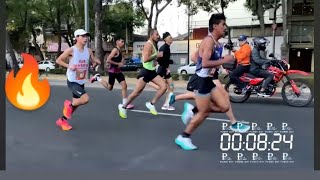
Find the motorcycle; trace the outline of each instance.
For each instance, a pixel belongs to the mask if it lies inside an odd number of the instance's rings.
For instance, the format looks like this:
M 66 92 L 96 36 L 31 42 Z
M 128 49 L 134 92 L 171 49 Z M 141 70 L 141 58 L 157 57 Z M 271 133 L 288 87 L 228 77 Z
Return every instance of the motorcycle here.
M 272 58 L 271 63 L 266 66 L 265 69 L 274 75 L 274 79 L 270 83 L 266 89 L 270 97 L 276 95 L 277 85 L 282 80 L 283 84 L 281 92 L 282 99 L 290 106 L 300 107 L 307 106 L 312 102 L 314 97 L 313 92 L 309 86 L 304 80 L 300 79 L 292 79 L 288 75 L 297 74 L 305 76 L 309 76 L 310 74 L 306 72 L 298 70 L 290 70 L 290 64 L 284 59 L 278 61 L 272 53 L 268 56 Z M 236 84 L 229 80 L 225 86 L 226 90 L 230 95 L 230 101 L 236 103 L 242 103 L 248 100 L 251 95 L 256 94 L 260 91 L 262 83 L 264 80 L 264 78 L 260 78 L 253 75 L 249 73 L 245 73 L 240 77 L 241 81 L 247 83 L 247 90 L 244 94 L 243 92 L 237 88 Z M 222 66 L 227 71 L 227 75 L 223 78 L 227 78 L 232 71 L 235 67 L 235 65 L 226 64 Z M 234 92 L 235 96 L 231 95 L 232 92 Z

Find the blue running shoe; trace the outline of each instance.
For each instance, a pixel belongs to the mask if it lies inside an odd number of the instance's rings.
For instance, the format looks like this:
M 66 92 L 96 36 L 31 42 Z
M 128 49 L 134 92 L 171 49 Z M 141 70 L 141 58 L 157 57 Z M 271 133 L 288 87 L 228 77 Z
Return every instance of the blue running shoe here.
M 246 125 L 238 122 L 236 123 L 235 124 L 230 126 L 230 129 L 235 132 L 244 133 L 246 133 L 249 129 L 250 131 L 250 126 L 248 125 Z
M 170 107 L 173 103 L 174 105 L 175 99 L 175 95 L 172 93 L 170 93 L 169 98 L 169 105 Z
M 184 124 L 187 125 L 190 121 L 194 115 L 194 112 L 193 114 L 192 109 L 195 107 L 191 104 L 186 102 L 184 104 L 184 110 L 181 116 L 181 119 Z

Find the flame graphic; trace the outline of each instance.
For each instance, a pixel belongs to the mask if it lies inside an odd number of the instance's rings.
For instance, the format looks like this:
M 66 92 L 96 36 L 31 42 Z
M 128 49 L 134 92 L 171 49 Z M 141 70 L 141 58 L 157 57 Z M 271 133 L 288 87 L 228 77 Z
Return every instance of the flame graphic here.
M 16 107 L 23 110 L 33 110 L 37 109 L 41 107 L 46 103 L 49 98 L 50 94 L 50 86 L 47 78 L 40 82 L 38 80 L 38 76 L 39 70 L 37 61 L 34 57 L 25 53 L 21 53 L 24 60 L 24 64 L 20 70 L 14 79 L 14 71 L 12 70 L 9 74 L 6 80 L 5 90 L 8 100 Z

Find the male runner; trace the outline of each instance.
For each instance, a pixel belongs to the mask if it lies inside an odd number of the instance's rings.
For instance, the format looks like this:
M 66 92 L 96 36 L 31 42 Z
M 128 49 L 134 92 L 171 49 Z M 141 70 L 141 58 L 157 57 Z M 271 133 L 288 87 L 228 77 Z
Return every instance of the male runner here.
M 157 74 L 163 78 L 165 82 L 168 89 L 168 94 L 166 98 L 165 102 L 162 107 L 162 110 L 171 110 L 169 111 L 175 110 L 175 108 L 169 105 L 169 99 L 173 94 L 174 88 L 174 84 L 170 73 L 169 66 L 172 62 L 172 61 L 170 58 L 171 55 L 170 48 L 171 43 L 172 45 L 173 39 L 169 32 L 165 32 L 163 35 L 163 40 L 166 42 L 160 47 L 159 52 L 163 52 L 163 57 L 161 57 L 157 59 L 158 65 Z M 152 83 L 148 83 L 156 89 L 158 90 L 159 89 L 158 86 L 157 86 Z
M 82 29 L 79 29 L 74 32 L 74 35 L 76 40 L 76 44 L 66 50 L 57 58 L 56 63 L 62 66 L 67 68 L 67 84 L 69 88 L 73 94 L 72 104 L 69 100 L 65 100 L 64 105 L 63 112 L 63 116 L 56 121 L 56 124 L 62 128 L 62 130 L 70 130 L 73 128 L 69 124 L 67 120 L 70 119 L 73 113 L 79 106 L 87 104 L 89 101 L 89 96 L 84 89 L 84 85 L 87 79 L 86 78 L 88 72 L 89 66 L 89 59 L 94 65 L 100 64 L 100 60 L 96 59 L 93 54 L 91 49 L 85 47 L 88 39 L 89 33 Z M 68 64 L 63 61 L 69 60 Z
M 226 28 L 225 17 L 223 14 L 213 14 L 209 21 L 209 35 L 204 38 L 201 43 L 199 49 L 199 55 L 196 70 L 196 80 L 198 88 L 195 98 L 196 103 L 198 111 L 188 124 L 185 130 L 175 139 L 175 143 L 185 150 L 194 150 L 198 148 L 192 144 L 190 137 L 197 127 L 209 116 L 210 112 L 227 112 L 230 108 L 230 103 L 225 97 L 223 92 L 218 90 L 215 85 L 213 81 L 212 72 L 212 68 L 216 68 L 225 63 L 235 61 L 234 57 L 230 55 L 226 55 L 222 59 L 219 50 L 215 48 L 218 44 L 217 41 L 224 36 Z
M 116 47 L 112 50 L 110 55 L 108 56 L 107 61 L 110 65 L 108 72 L 109 76 L 109 78 L 108 82 L 107 82 L 100 77 L 100 74 L 95 74 L 90 80 L 91 84 L 92 83 L 96 81 L 100 82 L 105 88 L 111 91 L 113 90 L 114 83 L 116 78 L 118 82 L 121 85 L 122 89 L 122 104 L 125 104 L 127 100 L 127 84 L 125 80 L 125 78 L 120 68 L 124 65 L 124 59 L 120 49 L 124 46 L 124 41 L 121 37 L 117 37 L 116 40 Z M 130 104 L 126 108 L 130 109 L 134 107 L 134 105 Z
M 142 92 L 148 82 L 152 82 L 159 86 L 159 89 L 154 97 L 150 102 L 146 102 L 146 106 L 150 111 L 153 115 L 157 115 L 157 112 L 154 105 L 161 97 L 166 91 L 167 90 L 166 85 L 162 78 L 157 74 L 155 66 L 156 64 L 156 59 L 163 56 L 163 53 L 156 50 L 155 43 L 157 40 L 159 36 L 158 31 L 155 29 L 151 29 L 149 33 L 149 40 L 145 43 L 144 48 L 142 54 L 143 67 L 140 72 L 138 76 L 138 80 L 137 85 L 134 91 L 128 96 L 128 100 L 126 103 L 118 105 L 119 113 L 120 117 L 125 118 L 127 118 L 127 106 Z
M 229 103 L 230 108 L 229 109 L 226 113 L 226 114 L 230 120 L 231 124 L 230 129 L 235 132 L 245 133 L 246 132 L 250 129 L 250 126 L 245 125 L 241 123 L 238 123 L 234 115 L 232 110 L 228 92 L 224 89 L 218 77 L 218 75 L 217 71 L 214 71 L 213 77 L 213 81 L 216 86 L 217 90 L 222 92 Z M 195 99 L 195 95 L 194 91 L 199 89 L 198 88 L 197 79 L 197 74 L 193 75 L 188 83 L 187 88 L 188 92 L 175 96 L 171 96 L 170 100 L 170 104 L 173 104 L 175 101 L 180 100 L 188 100 Z M 194 114 L 198 112 L 198 109 L 191 104 L 185 101 L 184 106 L 184 110 L 182 114 L 181 118 L 184 124 L 187 125 L 191 119 L 194 115 Z M 198 54 L 198 50 L 196 52 L 192 54 L 191 60 L 195 63 L 197 63 Z

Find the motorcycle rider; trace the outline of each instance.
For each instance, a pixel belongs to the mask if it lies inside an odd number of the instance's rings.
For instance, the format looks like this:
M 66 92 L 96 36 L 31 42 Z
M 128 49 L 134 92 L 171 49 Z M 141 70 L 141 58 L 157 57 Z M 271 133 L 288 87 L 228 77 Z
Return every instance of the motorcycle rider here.
M 262 37 L 258 37 L 253 39 L 254 47 L 251 54 L 250 64 L 251 62 L 250 73 L 252 74 L 259 77 L 263 77 L 264 78 L 264 82 L 262 83 L 262 87 L 260 91 L 256 94 L 260 95 L 258 96 L 262 96 L 267 97 L 271 95 L 266 92 L 266 89 L 270 82 L 273 80 L 274 76 L 274 75 L 266 70 L 266 68 L 268 65 L 273 60 L 266 59 L 262 57 L 261 56 L 260 51 L 265 51 L 266 47 L 269 42 L 266 38 Z
M 240 80 L 240 75 L 241 77 L 244 73 L 248 73 L 250 70 L 250 62 L 251 48 L 248 42 L 247 41 L 247 36 L 243 35 L 240 35 L 238 39 L 239 41 L 240 49 L 238 50 L 232 49 L 233 54 L 234 52 L 235 57 L 237 60 L 237 66 L 230 75 L 230 79 L 234 82 L 235 82 L 238 87 L 238 91 L 242 92 L 242 94 L 245 94 L 247 90 L 246 85 L 246 83 L 245 83 Z

